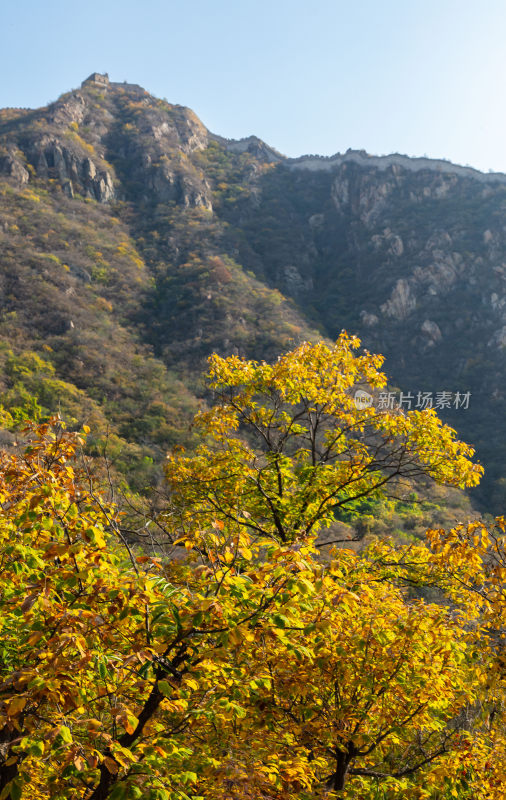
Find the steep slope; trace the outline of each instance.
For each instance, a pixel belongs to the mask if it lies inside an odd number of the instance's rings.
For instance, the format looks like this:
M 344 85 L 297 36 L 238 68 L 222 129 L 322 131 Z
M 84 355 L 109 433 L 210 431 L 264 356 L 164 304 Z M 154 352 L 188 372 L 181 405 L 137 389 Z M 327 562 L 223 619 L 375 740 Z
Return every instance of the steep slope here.
M 31 112 L 8 109 L 0 112 L 0 287 L 2 293 L 0 327 L 0 386 L 6 426 L 59 409 L 70 420 L 90 423 L 96 434 L 95 449 L 106 446 L 119 471 L 140 485 L 150 478 L 152 460 L 159 461 L 168 447 L 189 440 L 188 426 L 202 391 L 200 374 L 212 349 L 273 356 L 300 334 L 306 337 L 312 334 L 293 304 L 245 273 L 222 248 L 223 226 L 213 217 L 210 184 L 201 166 L 190 158 L 208 145 L 208 133 L 192 112 L 154 99 L 136 85 L 104 85 L 92 79 L 46 108 Z
M 255 137 L 233 142 L 210 133 L 191 110 L 154 98 L 137 85 L 112 83 L 96 74 L 51 105 L 36 111 L 9 108 L 0 112 L 0 213 L 2 305 L 2 375 L 5 407 L 16 420 L 33 412 L 33 395 L 44 412 L 58 404 L 72 417 L 87 416 L 103 432 L 109 425 L 121 448 L 128 444 L 121 466 L 143 463 L 172 444 L 189 438 L 183 432 L 202 392 L 200 375 L 210 351 L 269 359 L 303 339 L 336 335 L 344 327 L 359 334 L 368 348 L 387 355 L 386 370 L 404 393 L 442 393 L 471 392 L 469 408 L 441 409 L 462 436 L 476 445 L 488 471 L 482 497 L 499 508 L 504 499 L 506 449 L 502 411 L 506 390 L 506 240 L 505 235 L 506 175 L 487 175 L 445 162 L 394 155 L 380 158 L 354 151 L 328 159 L 310 156 L 289 160 Z

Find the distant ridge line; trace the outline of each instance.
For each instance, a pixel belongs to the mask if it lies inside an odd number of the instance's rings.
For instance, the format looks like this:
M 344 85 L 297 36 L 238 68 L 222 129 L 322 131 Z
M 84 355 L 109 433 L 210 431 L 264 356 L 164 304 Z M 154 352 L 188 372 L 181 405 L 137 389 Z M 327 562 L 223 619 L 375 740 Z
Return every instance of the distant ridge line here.
M 234 152 L 257 151 L 262 151 L 269 161 L 282 164 L 290 169 L 304 169 L 312 171 L 329 171 L 347 163 L 354 163 L 363 167 L 375 167 L 380 170 L 385 170 L 395 166 L 414 172 L 428 170 L 444 174 L 454 174 L 459 176 L 476 180 L 483 183 L 497 183 L 506 184 L 506 173 L 499 172 L 485 173 L 473 167 L 459 165 L 444 159 L 434 159 L 427 157 L 412 157 L 396 153 L 382 156 L 369 155 L 365 150 L 348 150 L 345 154 L 338 153 L 332 156 L 310 155 L 304 155 L 294 158 L 288 158 L 274 148 L 270 146 L 254 135 L 235 140 L 213 135 L 218 140 L 228 149 Z
M 490 173 L 484 173 L 472 167 L 458 165 L 443 159 L 433 159 L 426 157 L 411 157 L 399 154 L 392 154 L 384 156 L 369 155 L 364 151 L 356 151 L 350 150 L 345 153 L 331 156 L 303 156 L 293 159 L 285 159 L 283 163 L 291 169 L 305 169 L 313 171 L 322 170 L 330 170 L 343 164 L 352 162 L 365 167 L 375 167 L 382 171 L 394 166 L 398 166 L 404 169 L 414 172 L 425 170 L 471 178 L 484 183 L 506 183 L 506 174 L 498 172 Z
M 506 184 L 506 173 L 498 172 L 485 173 L 473 167 L 460 165 L 444 159 L 434 159 L 426 157 L 413 157 L 396 153 L 381 156 L 371 155 L 363 150 L 347 150 L 344 154 L 338 153 L 332 156 L 310 155 L 306 154 L 295 158 L 289 158 L 254 135 L 238 139 L 230 139 L 208 132 L 210 137 L 224 146 L 227 150 L 238 153 L 249 152 L 272 164 L 280 164 L 292 170 L 330 171 L 348 163 L 353 163 L 361 167 L 374 168 L 383 171 L 393 167 L 398 167 L 411 172 L 431 171 L 440 174 L 453 175 L 474 180 L 486 184 Z M 147 90 L 138 84 L 126 82 L 110 81 L 108 73 L 93 72 L 81 84 L 80 89 L 73 89 L 69 94 L 75 94 L 86 88 L 122 90 L 141 95 L 151 96 Z M 27 112 L 42 110 L 23 107 L 8 106 L 0 109 L 0 111 Z M 178 104 L 174 108 L 187 108 Z

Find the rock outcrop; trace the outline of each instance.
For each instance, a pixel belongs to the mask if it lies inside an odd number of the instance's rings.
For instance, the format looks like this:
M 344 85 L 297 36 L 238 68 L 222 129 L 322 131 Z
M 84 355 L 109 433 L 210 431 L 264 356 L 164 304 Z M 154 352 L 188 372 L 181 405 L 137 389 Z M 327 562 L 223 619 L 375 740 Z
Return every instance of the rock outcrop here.
M 35 168 L 36 175 L 40 178 L 52 178 L 58 180 L 64 192 L 72 197 L 76 191 L 83 196 L 96 200 L 101 203 L 109 202 L 116 197 L 111 167 L 104 169 L 103 162 L 96 163 L 86 152 L 74 144 L 69 146 L 65 141 L 47 138 L 35 142 L 29 153 L 30 159 Z
M 0 152 L 0 175 L 4 175 L 10 178 L 19 185 L 23 185 L 29 181 L 30 174 L 15 148 L 6 148 L 5 153 Z
M 416 298 L 412 291 L 411 287 L 408 281 L 404 279 L 399 279 L 396 284 L 388 301 L 381 306 L 381 311 L 387 316 L 395 318 L 397 320 L 405 320 L 416 307 Z
M 210 137 L 206 128 L 190 109 L 158 101 L 137 85 L 112 83 L 106 77 L 95 73 L 84 81 L 80 89 L 66 94 L 46 109 L 42 109 L 28 130 L 22 123 L 9 125 L 10 148 L 21 154 L 21 159 L 11 153 L 0 154 L 0 171 L 19 182 L 29 182 L 30 174 L 23 163 L 23 158 L 33 166 L 35 179 L 50 179 L 57 182 L 63 192 L 72 197 L 77 194 L 106 204 L 133 190 L 147 202 L 154 201 L 182 204 L 186 207 L 202 207 L 212 211 L 212 192 L 206 176 L 190 161 L 192 154 L 206 148 Z M 124 187 L 118 196 L 116 170 L 123 170 Z M 0 120 L 0 142 L 3 134 Z

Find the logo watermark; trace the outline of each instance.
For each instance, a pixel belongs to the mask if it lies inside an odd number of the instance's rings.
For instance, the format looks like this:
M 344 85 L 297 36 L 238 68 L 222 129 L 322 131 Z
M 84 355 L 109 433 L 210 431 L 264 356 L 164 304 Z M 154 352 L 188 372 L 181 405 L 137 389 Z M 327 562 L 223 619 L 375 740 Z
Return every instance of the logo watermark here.
M 453 409 L 468 409 L 470 404 L 471 392 L 451 392 L 447 391 L 435 392 L 380 392 L 375 400 L 374 396 L 359 388 L 355 393 L 354 398 L 356 408 L 362 410 L 373 406 L 378 410 L 421 410 L 432 408 L 436 410 Z
M 365 409 L 372 406 L 374 399 L 372 395 L 367 392 L 363 390 L 357 390 L 354 397 L 357 409 Z

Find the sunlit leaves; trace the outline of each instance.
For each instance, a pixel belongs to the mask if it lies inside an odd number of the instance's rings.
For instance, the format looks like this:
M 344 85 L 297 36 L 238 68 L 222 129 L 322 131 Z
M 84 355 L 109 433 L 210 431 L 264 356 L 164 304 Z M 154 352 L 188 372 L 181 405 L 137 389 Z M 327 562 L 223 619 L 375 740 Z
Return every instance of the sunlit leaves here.
M 234 357 L 210 357 L 209 382 L 217 397 L 214 407 L 197 415 L 196 424 L 209 441 L 190 456 L 170 455 L 165 471 L 172 493 L 172 505 L 164 518 L 169 529 L 206 528 L 217 519 L 233 526 L 236 533 L 241 530 L 286 542 L 312 535 L 333 522 L 337 512 L 367 496 L 380 497 L 388 484 L 426 474 L 439 483 L 463 487 L 477 484 L 483 468 L 472 463 L 473 449 L 456 439 L 454 430 L 442 424 L 433 410 L 405 412 L 391 409 L 358 408 L 353 394 L 357 387 L 384 388 L 387 378 L 379 371 L 383 357 L 367 353 L 355 355 L 360 340 L 343 332 L 334 345 L 304 343 L 271 365 Z
M 97 800 L 146 797 L 180 800 L 374 798 L 377 788 L 387 797 L 447 800 L 456 788 L 481 799 L 474 776 L 486 776 L 483 799 L 499 800 L 504 739 L 504 519 L 491 529 L 480 523 L 427 533 L 429 544 L 397 548 L 387 541 L 373 542 L 363 554 L 338 549 L 322 556 L 314 543 L 319 528 L 333 521 L 336 508 L 363 494 L 376 494 L 399 470 L 412 468 L 443 482 L 473 485 L 481 471 L 470 462 L 472 452 L 431 414 L 380 413 L 354 407 L 353 386 L 384 386 L 380 357 L 353 354 L 359 342 L 343 334 L 334 347 L 305 345 L 271 365 L 213 357 L 210 374 L 219 402 L 197 420 L 207 440 L 193 456 L 172 453 L 166 469 L 172 499 L 158 522 L 172 537 L 179 557 L 152 556 L 132 542 L 128 551 L 120 537 L 121 515 L 95 491 L 76 457 L 84 435 L 67 433 L 58 420 L 33 430 L 26 453 L 4 458 L 0 482 L 0 736 L 0 797 L 11 800 L 22 794 L 35 800 Z M 437 592 L 435 603 L 423 598 L 426 585 Z

